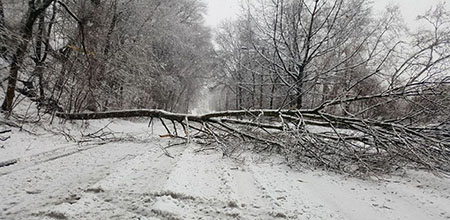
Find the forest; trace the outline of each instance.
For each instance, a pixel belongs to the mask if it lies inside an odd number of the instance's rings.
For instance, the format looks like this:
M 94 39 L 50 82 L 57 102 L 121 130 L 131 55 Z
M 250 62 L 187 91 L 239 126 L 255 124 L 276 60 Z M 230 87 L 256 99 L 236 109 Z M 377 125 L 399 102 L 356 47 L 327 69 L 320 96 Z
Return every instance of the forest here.
M 398 7 L 389 7 L 381 14 L 374 13 L 370 0 L 265 0 L 244 2 L 238 20 L 225 22 L 216 30 L 207 27 L 204 20 L 206 4 L 198 0 L 0 0 L 0 56 L 2 87 L 2 110 L 5 118 L 22 121 L 23 117 L 15 113 L 15 106 L 26 100 L 31 100 L 39 111 L 34 117 L 45 115 L 58 118 L 62 121 L 113 118 L 146 117 L 153 121 L 160 120 L 170 136 L 217 147 L 229 155 L 244 144 L 256 151 L 275 152 L 285 156 L 289 163 L 303 163 L 336 171 L 357 174 L 388 173 L 399 168 L 409 166 L 446 173 L 450 171 L 450 13 L 442 3 L 417 16 L 418 29 L 409 29 L 401 18 Z M 199 135 L 190 135 L 196 130 Z

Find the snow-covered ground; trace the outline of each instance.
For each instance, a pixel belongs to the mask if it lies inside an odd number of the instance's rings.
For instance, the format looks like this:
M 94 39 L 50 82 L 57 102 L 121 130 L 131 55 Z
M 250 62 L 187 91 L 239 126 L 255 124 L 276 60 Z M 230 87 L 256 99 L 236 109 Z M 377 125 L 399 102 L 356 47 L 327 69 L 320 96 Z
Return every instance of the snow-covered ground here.
M 87 125 L 80 122 L 50 125 L 43 122 L 40 126 L 25 125 L 23 131 L 13 127 L 10 139 L 0 144 L 0 161 L 17 160 L 16 164 L 0 168 L 0 219 L 74 219 L 226 219 L 381 219 L 385 220 L 396 219 L 419 220 L 450 219 L 450 179 L 419 171 L 407 171 L 400 177 L 384 177 L 374 180 L 362 180 L 317 170 L 287 168 L 281 158 L 271 155 L 259 155 L 247 152 L 236 158 L 224 158 L 221 153 L 213 150 L 204 150 L 198 145 L 192 143 L 166 147 L 181 140 L 159 137 L 165 132 L 158 123 L 152 130 L 145 121 L 101 120 L 91 122 Z M 104 133 L 103 139 L 83 139 L 87 134 L 93 136 Z M 77 145 L 74 141 L 90 140 Z

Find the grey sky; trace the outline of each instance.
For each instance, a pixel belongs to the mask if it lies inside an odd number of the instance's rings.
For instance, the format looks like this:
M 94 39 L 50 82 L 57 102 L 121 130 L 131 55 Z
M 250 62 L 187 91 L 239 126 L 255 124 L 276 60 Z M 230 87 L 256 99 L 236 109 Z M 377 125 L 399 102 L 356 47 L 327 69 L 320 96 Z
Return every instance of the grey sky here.
M 381 10 L 385 8 L 388 4 L 395 4 L 399 5 L 402 12 L 402 15 L 405 21 L 410 27 L 414 28 L 416 23 L 416 16 L 423 13 L 427 10 L 432 6 L 445 1 L 441 0 L 373 0 L 375 10 Z M 206 17 L 206 21 L 208 25 L 212 27 L 216 27 L 222 21 L 226 19 L 233 19 L 240 10 L 240 0 L 204 0 L 207 4 L 208 8 L 208 12 Z M 450 3 L 447 3 L 446 6 L 448 9 Z

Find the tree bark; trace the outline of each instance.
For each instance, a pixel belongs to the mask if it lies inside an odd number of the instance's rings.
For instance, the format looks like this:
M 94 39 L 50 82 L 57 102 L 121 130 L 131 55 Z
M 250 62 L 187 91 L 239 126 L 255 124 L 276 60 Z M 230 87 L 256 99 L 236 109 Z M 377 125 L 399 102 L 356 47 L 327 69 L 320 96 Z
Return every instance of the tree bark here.
M 5 45 L 6 37 L 5 20 L 4 9 L 3 4 L 3 0 L 0 0 L 0 39 L 2 42 L 0 48 L 0 56 L 1 56 L 5 59 L 7 59 L 7 48 Z
M 4 13 L 3 0 L 0 0 L 0 30 L 3 30 L 5 25 L 5 18 Z

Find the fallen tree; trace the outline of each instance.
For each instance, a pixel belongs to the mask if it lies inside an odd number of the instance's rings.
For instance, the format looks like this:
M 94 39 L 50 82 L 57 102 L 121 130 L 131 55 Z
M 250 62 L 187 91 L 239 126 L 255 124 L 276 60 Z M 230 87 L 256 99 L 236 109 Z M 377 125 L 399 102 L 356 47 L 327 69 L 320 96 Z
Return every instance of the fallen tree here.
M 300 162 L 333 170 L 356 174 L 371 174 L 388 173 L 408 166 L 446 173 L 450 172 L 450 127 L 446 124 L 438 124 L 421 127 L 406 125 L 401 123 L 334 115 L 325 112 L 320 109 L 292 110 L 275 110 L 267 109 L 230 111 L 216 112 L 200 115 L 174 113 L 156 109 L 143 109 L 139 110 L 131 110 L 85 113 L 65 113 L 57 112 L 56 116 L 69 120 L 86 120 L 110 118 L 147 117 L 152 119 L 159 118 L 170 136 L 175 136 L 179 137 L 176 124 L 182 125 L 187 140 L 202 140 L 202 143 L 216 143 L 225 151 L 238 143 L 250 145 L 256 150 L 276 151 L 285 156 L 289 163 L 295 163 Z M 171 121 L 174 126 L 170 129 L 166 121 Z M 196 131 L 197 135 L 193 135 L 189 130 Z

